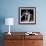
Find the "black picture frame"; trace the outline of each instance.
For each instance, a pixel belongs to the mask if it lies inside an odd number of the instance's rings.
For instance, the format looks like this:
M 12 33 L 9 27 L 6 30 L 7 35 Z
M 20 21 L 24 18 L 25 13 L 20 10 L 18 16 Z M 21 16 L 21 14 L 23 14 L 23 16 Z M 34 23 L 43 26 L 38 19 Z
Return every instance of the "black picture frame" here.
M 19 24 L 36 24 L 36 7 L 19 7 Z

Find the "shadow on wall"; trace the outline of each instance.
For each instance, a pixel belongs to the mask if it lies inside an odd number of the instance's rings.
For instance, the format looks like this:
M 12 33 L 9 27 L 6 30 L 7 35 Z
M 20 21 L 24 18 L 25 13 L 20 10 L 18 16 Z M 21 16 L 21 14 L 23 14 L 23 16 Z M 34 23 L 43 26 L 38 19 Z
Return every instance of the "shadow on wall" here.
M 2 25 L 4 25 L 5 21 L 5 17 L 4 16 L 0 16 L 0 46 L 3 46 L 3 38 L 4 40 L 3 35 L 4 33 L 2 31 Z

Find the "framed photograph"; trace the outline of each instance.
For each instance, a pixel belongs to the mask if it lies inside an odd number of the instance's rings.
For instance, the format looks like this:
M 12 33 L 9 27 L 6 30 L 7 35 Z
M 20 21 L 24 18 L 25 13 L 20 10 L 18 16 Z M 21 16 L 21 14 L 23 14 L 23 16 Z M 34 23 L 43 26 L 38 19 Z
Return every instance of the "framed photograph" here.
M 32 24 L 36 24 L 36 8 L 34 7 L 20 7 L 19 10 L 19 23 L 22 24 L 29 24 L 27 23 Z

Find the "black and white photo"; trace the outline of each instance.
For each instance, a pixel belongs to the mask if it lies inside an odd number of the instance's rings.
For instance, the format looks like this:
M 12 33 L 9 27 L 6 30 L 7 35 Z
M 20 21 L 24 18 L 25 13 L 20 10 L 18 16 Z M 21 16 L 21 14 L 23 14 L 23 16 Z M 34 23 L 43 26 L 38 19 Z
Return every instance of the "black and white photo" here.
M 34 7 L 20 7 L 19 10 L 19 15 L 20 19 L 19 17 L 19 23 L 34 23 L 35 25 L 36 21 L 36 8 Z

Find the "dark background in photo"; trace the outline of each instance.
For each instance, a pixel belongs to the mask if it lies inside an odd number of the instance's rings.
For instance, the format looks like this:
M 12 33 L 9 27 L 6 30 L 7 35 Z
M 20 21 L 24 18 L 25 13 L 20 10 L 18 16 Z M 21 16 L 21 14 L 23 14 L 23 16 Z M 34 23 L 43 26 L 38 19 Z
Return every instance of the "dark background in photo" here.
M 23 14 L 25 15 L 22 14 L 27 12 L 25 11 L 27 11 L 31 14 L 29 20 L 30 18 L 29 22 L 32 21 L 33 21 L 33 13 L 34 15 L 33 9 L 21 9 L 21 14 L 22 18 L 21 16 L 21 21 L 27 21 L 28 19 L 28 15 Z M 23 16 L 22 17 L 22 15 L 23 15 Z M 25 17 L 26 17 L 26 18 L 25 19 Z

